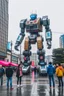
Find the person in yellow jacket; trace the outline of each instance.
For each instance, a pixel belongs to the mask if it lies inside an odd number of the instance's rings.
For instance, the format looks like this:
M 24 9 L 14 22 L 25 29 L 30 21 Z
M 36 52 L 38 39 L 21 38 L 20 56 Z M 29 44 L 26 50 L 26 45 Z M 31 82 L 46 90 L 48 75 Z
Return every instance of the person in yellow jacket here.
M 63 86 L 63 78 L 64 70 L 61 64 L 59 62 L 58 66 L 59 65 L 56 69 L 56 74 L 58 78 L 59 86 L 60 88 L 62 84 L 62 88 Z

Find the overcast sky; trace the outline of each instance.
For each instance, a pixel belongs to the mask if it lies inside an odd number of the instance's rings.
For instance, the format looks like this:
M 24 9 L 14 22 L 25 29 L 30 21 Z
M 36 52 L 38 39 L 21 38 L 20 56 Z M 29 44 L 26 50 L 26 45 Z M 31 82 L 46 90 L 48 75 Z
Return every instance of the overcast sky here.
M 46 55 L 47 53 L 49 56 L 49 52 L 51 54 L 53 48 L 58 48 L 59 46 L 59 36 L 62 34 L 59 34 L 64 32 L 64 0 L 9 0 L 9 32 L 8 37 L 9 35 L 8 41 L 11 41 L 12 39 L 13 43 L 13 48 L 14 46 L 14 45 L 19 33 L 20 33 L 20 30 L 19 23 L 21 19 L 25 19 L 25 18 L 29 19 L 29 17 L 32 12 L 35 12 L 39 15 L 37 16 L 42 18 L 42 16 L 48 15 L 48 16 L 50 20 L 50 27 L 52 31 L 52 46 L 51 50 L 47 50 L 46 47 L 45 41 L 44 43 L 44 47 L 46 51 Z M 36 49 L 37 46 L 35 47 L 35 44 L 33 48 L 32 47 L 33 51 L 32 49 L 33 53 L 35 48 L 37 51 L 37 47 Z M 44 35 L 45 31 L 46 30 L 43 30 L 42 35 Z M 23 50 L 23 42 L 22 44 L 22 52 Z M 46 37 L 44 36 L 43 36 L 44 38 Z

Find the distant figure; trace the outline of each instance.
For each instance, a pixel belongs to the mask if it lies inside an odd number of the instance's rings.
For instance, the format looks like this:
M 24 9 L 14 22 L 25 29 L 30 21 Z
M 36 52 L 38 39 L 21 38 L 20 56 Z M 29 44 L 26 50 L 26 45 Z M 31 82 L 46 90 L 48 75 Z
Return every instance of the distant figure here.
M 3 80 L 4 68 L 3 69 L 2 65 L 0 65 L 0 79 L 1 85 L 0 83 L 1 87 L 3 84 Z
M 49 64 L 47 68 L 47 72 L 49 79 L 49 85 L 51 89 L 51 84 L 52 86 L 51 82 L 51 80 L 53 84 L 53 88 L 55 88 L 55 83 L 54 79 L 55 69 L 53 65 L 52 66 L 52 62 L 49 62 Z
M 9 89 L 9 81 L 10 83 L 10 89 L 12 90 L 13 89 L 12 86 L 12 82 L 13 70 L 11 67 L 12 66 L 8 66 L 6 69 L 6 73 L 7 81 L 7 89 Z
M 56 74 L 58 78 L 59 86 L 60 88 L 62 84 L 62 88 L 63 86 L 63 78 L 64 70 L 60 63 L 57 65 L 59 65 L 56 69 Z
M 37 69 L 35 65 L 34 70 L 35 76 L 37 72 Z
M 58 64 L 55 64 L 55 70 L 58 66 Z
M 22 73 L 22 66 L 23 65 L 19 64 L 17 69 L 16 71 L 17 83 L 18 87 L 19 85 L 18 86 L 19 82 L 21 86 Z M 21 61 L 21 63 L 22 63 L 22 62 Z

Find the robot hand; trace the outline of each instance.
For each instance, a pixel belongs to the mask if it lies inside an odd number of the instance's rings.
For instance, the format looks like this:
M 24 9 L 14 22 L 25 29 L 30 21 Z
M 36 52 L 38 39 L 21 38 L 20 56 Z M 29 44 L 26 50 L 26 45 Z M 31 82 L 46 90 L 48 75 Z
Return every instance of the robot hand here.
M 20 33 L 16 41 L 15 45 L 14 49 L 15 47 L 15 50 L 19 51 L 18 47 L 22 42 L 25 35 L 23 35 Z

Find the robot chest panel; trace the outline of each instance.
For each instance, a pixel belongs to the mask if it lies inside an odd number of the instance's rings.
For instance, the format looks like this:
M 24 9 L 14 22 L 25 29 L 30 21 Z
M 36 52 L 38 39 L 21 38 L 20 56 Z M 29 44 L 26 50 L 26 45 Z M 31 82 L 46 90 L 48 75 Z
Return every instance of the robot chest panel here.
M 38 18 L 38 19 L 26 21 L 26 32 L 42 32 L 42 25 L 40 23 L 40 18 Z

